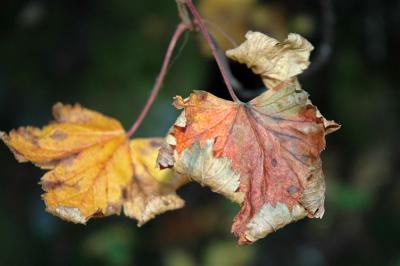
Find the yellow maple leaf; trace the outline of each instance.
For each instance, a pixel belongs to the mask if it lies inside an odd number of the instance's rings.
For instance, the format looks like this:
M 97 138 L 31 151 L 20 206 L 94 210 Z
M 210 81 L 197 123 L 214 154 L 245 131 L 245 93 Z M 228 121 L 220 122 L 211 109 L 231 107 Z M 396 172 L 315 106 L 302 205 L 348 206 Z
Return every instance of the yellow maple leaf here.
M 119 214 L 123 205 L 128 216 L 135 218 L 142 224 L 162 212 L 182 207 L 184 202 L 175 194 L 175 190 L 187 180 L 181 176 L 174 175 L 169 171 L 160 171 L 155 168 L 155 161 L 161 140 L 157 138 L 129 140 L 124 130 L 118 121 L 94 111 L 86 109 L 77 104 L 72 106 L 58 103 L 52 108 L 55 121 L 41 129 L 30 127 L 22 127 L 17 130 L 13 130 L 8 134 L 0 132 L 0 137 L 13 152 L 17 160 L 21 162 L 30 161 L 42 168 L 50 170 L 40 180 L 45 193 L 43 197 L 47 211 L 63 219 L 76 223 L 85 223 L 92 217 Z M 166 197 L 171 201 L 160 200 Z M 134 150 L 140 148 L 141 154 Z

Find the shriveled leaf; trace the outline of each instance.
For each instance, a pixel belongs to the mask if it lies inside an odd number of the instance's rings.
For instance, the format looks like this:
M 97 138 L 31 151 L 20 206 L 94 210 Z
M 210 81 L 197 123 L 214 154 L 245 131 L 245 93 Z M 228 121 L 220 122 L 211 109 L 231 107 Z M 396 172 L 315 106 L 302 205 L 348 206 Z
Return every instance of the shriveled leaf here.
M 140 226 L 157 215 L 164 212 L 180 208 L 184 206 L 184 201 L 174 192 L 181 186 L 187 182 L 187 178 L 175 173 L 168 169 L 162 170 L 155 167 L 159 148 L 163 142 L 163 138 L 152 138 L 148 139 L 135 139 L 130 142 L 131 156 L 134 169 L 134 177 L 130 184 L 124 192 L 125 199 L 124 204 L 124 211 L 125 215 L 137 219 Z
M 139 209 L 151 209 L 151 217 L 166 210 L 164 201 L 157 206 L 157 193 L 162 192 L 163 184 L 159 183 L 172 174 L 167 171 L 162 173 L 155 171 L 155 162 L 151 167 L 146 160 L 141 160 L 134 149 L 140 147 L 151 155 L 157 152 L 160 139 L 148 139 L 134 140 L 130 143 L 120 123 L 114 119 L 84 108 L 79 105 L 67 105 L 57 104 L 52 108 L 55 121 L 41 129 L 30 127 L 24 127 L 11 131 L 8 135 L 1 132 L 1 138 L 9 147 L 20 162 L 30 161 L 42 168 L 50 170 L 40 179 L 45 192 L 43 196 L 47 211 L 63 219 L 76 223 L 85 223 L 93 216 L 105 216 L 119 213 L 124 202 L 133 208 L 136 201 L 140 205 Z M 141 191 L 148 191 L 140 187 L 161 187 L 157 190 L 152 191 L 152 202 L 147 199 L 149 195 Z M 129 215 L 138 219 L 140 224 L 150 219 L 143 219 L 138 216 Z M 175 200 L 181 202 L 175 208 L 181 207 L 184 203 L 175 195 Z M 144 166 L 148 170 L 147 175 L 142 175 Z M 166 189 L 173 195 L 172 186 Z M 135 202 L 130 202 L 131 198 L 136 198 Z M 162 194 L 160 198 L 166 197 Z M 151 203 L 151 207 L 146 205 Z
M 231 230 L 239 237 L 239 243 L 251 243 L 284 226 L 305 216 L 321 218 L 324 212 L 325 184 L 320 157 L 320 153 L 325 147 L 325 136 L 341 127 L 333 121 L 326 120 L 308 98 L 308 94 L 299 85 L 296 76 L 309 66 L 308 60 L 312 45 L 298 34 L 292 34 L 282 43 L 261 33 L 249 32 L 246 36 L 247 40 L 237 48 L 227 51 L 227 56 L 247 65 L 255 73 L 260 75 L 269 90 L 246 104 L 225 101 L 205 92 L 195 91 L 187 100 L 176 96 L 174 104 L 177 108 L 184 110 L 171 130 L 158 161 L 161 167 L 173 167 L 178 172 L 188 175 L 202 184 L 242 205 L 240 213 L 236 217 Z
M 304 71 L 310 65 L 309 58 L 310 53 L 313 49 L 313 47 L 308 41 L 298 34 L 290 33 L 285 41 L 280 42 L 273 38 L 259 32 L 253 32 L 249 31 L 246 35 L 247 40 L 238 47 L 227 51 L 226 55 L 230 58 L 241 63 L 245 64 L 252 69 L 254 73 L 261 75 L 265 85 L 272 90 L 279 84 L 284 81 L 289 81 L 296 76 Z
M 321 164 L 320 154 L 325 147 L 325 135 L 341 127 L 333 121 L 326 120 L 308 98 L 308 93 L 302 90 L 295 76 L 300 73 L 308 64 L 308 56 L 312 46 L 298 35 L 292 35 L 282 44 L 273 39 L 258 33 L 248 33 L 246 42 L 227 54 L 246 64 L 263 77 L 264 81 L 274 87 L 247 103 L 239 103 L 223 100 L 203 91 L 194 91 L 187 100 L 177 96 L 173 104 L 179 109 L 184 109 L 172 128 L 158 157 L 158 162 L 161 167 L 172 167 L 179 173 L 183 174 L 240 204 L 242 209 L 235 218 L 232 230 L 238 238 L 240 243 L 251 243 L 288 224 L 306 216 L 320 218 L 324 215 L 325 182 Z
M 173 166 L 177 172 L 187 176 L 242 205 L 240 213 L 236 216 L 232 230 L 238 237 L 240 243 L 249 243 L 261 238 L 289 223 L 307 216 L 312 217 L 322 217 L 324 210 L 325 185 L 321 166 L 320 153 L 325 147 L 325 136 L 327 132 L 323 118 L 318 116 L 318 111 L 308 100 L 307 93 L 299 88 L 297 83 L 292 83 L 278 91 L 269 90 L 245 105 L 220 99 L 204 91 L 196 91 L 187 99 L 176 98 L 175 104 L 185 109 L 181 116 L 171 130 L 168 140 L 172 151 L 165 150 L 159 156 L 160 167 Z M 174 162 L 168 165 L 166 161 Z

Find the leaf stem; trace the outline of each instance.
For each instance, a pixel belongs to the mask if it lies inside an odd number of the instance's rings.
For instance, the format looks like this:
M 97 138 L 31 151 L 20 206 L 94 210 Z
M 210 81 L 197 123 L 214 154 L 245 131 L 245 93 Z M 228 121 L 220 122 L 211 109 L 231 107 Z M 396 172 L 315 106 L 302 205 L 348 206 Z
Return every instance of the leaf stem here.
M 181 22 L 177 27 L 171 39 L 166 53 L 164 59 L 160 72 L 153 87 L 150 95 L 147 101 L 140 114 L 132 126 L 127 133 L 127 137 L 130 138 L 134 134 L 141 124 L 155 100 L 158 93 L 161 87 L 168 70 L 168 66 L 172 56 L 175 47 L 177 42 L 181 36 L 186 30 L 190 28 L 189 24 Z
M 230 95 L 235 102 L 240 102 L 234 91 L 228 75 L 222 60 L 218 54 L 217 49 L 205 25 L 201 16 L 191 0 L 186 0 L 186 5 L 192 14 L 195 19 L 195 23 L 199 28 L 199 29 L 206 41 L 210 47 L 213 55 L 216 61 L 228 90 Z

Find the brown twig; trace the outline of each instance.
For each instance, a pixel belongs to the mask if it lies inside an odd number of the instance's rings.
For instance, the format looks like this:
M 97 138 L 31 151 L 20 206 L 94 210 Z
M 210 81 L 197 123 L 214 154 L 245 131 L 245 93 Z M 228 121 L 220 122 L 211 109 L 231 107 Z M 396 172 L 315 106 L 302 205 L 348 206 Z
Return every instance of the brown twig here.
M 240 102 L 234 91 L 230 80 L 231 74 L 227 69 L 227 62 L 224 62 L 218 52 L 217 46 L 207 29 L 199 13 L 191 0 L 176 0 L 176 1 L 181 22 L 177 27 L 170 41 L 161 69 L 147 101 L 140 114 L 132 126 L 127 133 L 128 139 L 132 136 L 140 126 L 148 112 L 154 102 L 161 87 L 164 79 L 167 73 L 169 64 L 175 47 L 178 40 L 185 31 L 189 29 L 193 30 L 195 25 L 199 29 L 209 46 L 220 70 L 222 76 L 232 98 L 236 102 Z M 194 21 L 190 18 L 188 8 L 195 19 Z
M 215 60 L 216 60 L 218 66 L 220 71 L 228 90 L 230 95 L 235 102 L 240 102 L 240 101 L 236 95 L 231 84 L 229 77 L 225 68 L 222 60 L 218 54 L 217 49 L 199 13 L 197 9 L 194 5 L 192 1 L 193 0 L 186 0 L 186 5 L 192 14 L 195 19 L 194 23 L 197 25 L 199 29 L 206 41 L 210 47 Z
M 236 94 L 237 92 L 240 96 L 244 90 L 245 91 L 244 87 L 243 86 L 240 82 L 233 74 L 231 69 L 229 65 L 229 63 L 224 51 L 219 45 L 214 36 L 210 33 L 211 38 L 217 50 L 218 56 L 219 56 L 226 71 L 228 77 L 230 81 L 232 86 L 236 92 Z
M 129 139 L 136 131 L 138 129 L 153 103 L 162 85 L 164 79 L 167 73 L 168 67 L 170 61 L 175 47 L 177 42 L 183 33 L 188 29 L 189 29 L 190 25 L 182 21 L 177 27 L 170 41 L 160 72 L 157 78 L 150 95 L 145 105 L 137 119 L 129 130 L 127 135 Z

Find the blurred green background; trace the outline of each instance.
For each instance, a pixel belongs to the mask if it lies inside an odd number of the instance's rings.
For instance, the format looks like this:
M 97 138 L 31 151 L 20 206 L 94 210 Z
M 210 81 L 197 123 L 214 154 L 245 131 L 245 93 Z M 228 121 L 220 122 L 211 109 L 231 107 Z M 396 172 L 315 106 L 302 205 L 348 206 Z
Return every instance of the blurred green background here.
M 310 40 L 316 48 L 312 55 L 312 67 L 299 79 L 325 117 L 343 124 L 343 129 L 327 137 L 328 149 L 322 154 L 327 182 L 326 212 L 323 219 L 305 219 L 287 227 L 250 246 L 237 246 L 235 237 L 230 234 L 230 226 L 238 207 L 223 198 L 196 184 L 189 184 L 178 193 L 186 200 L 186 208 L 162 215 L 138 229 L 134 221 L 122 216 L 91 220 L 86 227 L 62 221 L 45 212 L 40 196 L 42 192 L 38 182 L 43 172 L 30 164 L 18 164 L 5 145 L 0 144 L 0 265 L 152 265 L 175 266 L 318 265 L 400 265 L 400 171 L 398 130 L 400 129 L 399 91 L 400 1 L 358 0 L 307 0 L 260 1 L 244 0 L 198 0 L 203 17 L 218 24 L 238 42 L 246 30 L 260 30 L 281 39 L 289 32 L 299 32 Z M 117 118 L 128 128 L 141 110 L 158 72 L 170 37 L 178 21 L 175 1 L 81 0 L 39 1 L 3 0 L 0 5 L 0 128 L 5 131 L 24 125 L 43 126 L 51 117 L 51 107 L 55 102 L 78 103 Z M 171 97 L 178 95 L 187 96 L 192 89 L 205 89 L 221 97 L 229 98 L 215 64 L 196 34 L 187 34 L 178 45 L 186 44 L 172 66 L 157 101 L 136 136 L 163 136 L 178 114 L 171 105 Z M 260 80 L 242 66 L 232 63 L 233 72 L 247 89 L 238 93 L 243 100 L 255 97 L 260 91 Z M 230 48 L 228 43 L 215 33 L 223 48 Z

